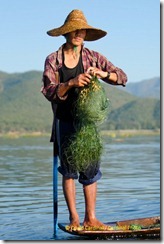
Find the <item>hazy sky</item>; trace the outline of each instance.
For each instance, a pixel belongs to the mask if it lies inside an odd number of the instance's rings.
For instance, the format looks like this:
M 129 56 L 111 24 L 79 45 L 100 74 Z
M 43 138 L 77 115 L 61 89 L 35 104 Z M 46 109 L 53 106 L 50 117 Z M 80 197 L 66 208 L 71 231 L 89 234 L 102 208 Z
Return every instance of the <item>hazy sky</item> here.
M 50 37 L 45 33 L 50 29 L 59 27 L 63 24 L 66 17 L 72 9 L 79 9 L 83 11 L 87 19 L 88 23 L 94 27 L 102 29 L 108 32 L 107 36 L 99 40 L 91 42 L 85 42 L 85 46 L 91 49 L 99 52 L 106 56 L 114 65 L 120 67 L 127 73 L 129 82 L 139 81 L 155 77 L 160 75 L 160 1 L 156 0 L 140 0 L 136 1 L 132 0 L 56 0 L 30 0 L 26 1 L 18 0 L 0 0 L 0 70 L 8 73 L 19 72 L 23 72 L 31 70 L 37 70 L 42 71 L 44 66 L 44 62 L 47 55 L 56 50 L 64 43 L 65 39 L 62 37 Z

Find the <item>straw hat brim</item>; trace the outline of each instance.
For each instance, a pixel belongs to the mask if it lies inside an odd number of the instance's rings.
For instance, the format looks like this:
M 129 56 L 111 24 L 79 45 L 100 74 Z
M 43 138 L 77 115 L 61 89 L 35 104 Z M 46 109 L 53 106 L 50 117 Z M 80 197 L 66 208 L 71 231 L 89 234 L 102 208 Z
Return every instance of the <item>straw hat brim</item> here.
M 107 34 L 107 32 L 100 29 L 95 28 L 91 26 L 86 23 L 79 21 L 80 22 L 74 21 L 69 21 L 62 25 L 61 27 L 57 28 L 47 31 L 47 34 L 51 36 L 57 36 L 64 35 L 70 32 L 82 29 L 86 29 L 86 36 L 84 40 L 87 41 L 92 41 L 97 40 L 103 37 Z

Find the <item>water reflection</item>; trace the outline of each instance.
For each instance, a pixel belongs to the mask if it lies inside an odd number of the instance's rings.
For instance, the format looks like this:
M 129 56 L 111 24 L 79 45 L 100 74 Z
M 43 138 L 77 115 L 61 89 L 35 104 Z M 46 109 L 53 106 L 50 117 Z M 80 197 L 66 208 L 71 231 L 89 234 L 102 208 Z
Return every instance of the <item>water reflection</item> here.
M 47 137 L 39 138 L 1 139 L 0 144 L 0 156 L 1 170 L 0 177 L 1 191 L 0 196 L 1 200 L 0 205 L 1 216 L 0 221 L 0 232 L 1 240 L 50 240 L 54 239 L 67 240 L 79 240 L 79 237 L 69 235 L 59 230 L 57 236 L 53 238 L 53 213 L 52 190 L 52 145 Z M 97 206 L 97 217 L 106 222 L 134 218 L 154 216 L 160 215 L 160 141 L 159 137 L 148 137 L 138 137 L 126 138 L 123 140 L 113 140 L 108 138 L 104 138 L 104 152 L 102 158 L 102 170 L 103 176 L 98 185 Z M 68 211 L 63 197 L 61 185 L 61 177 L 59 174 L 58 181 L 58 202 L 59 206 L 58 213 L 59 222 L 68 222 Z M 82 222 L 84 214 L 84 202 L 82 192 L 82 187 L 77 181 L 77 207 Z

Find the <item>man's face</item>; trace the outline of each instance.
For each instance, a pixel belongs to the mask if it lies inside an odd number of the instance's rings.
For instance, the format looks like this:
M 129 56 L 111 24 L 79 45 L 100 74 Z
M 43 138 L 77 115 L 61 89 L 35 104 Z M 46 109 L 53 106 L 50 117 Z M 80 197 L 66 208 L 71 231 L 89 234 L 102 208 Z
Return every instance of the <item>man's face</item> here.
M 86 30 L 84 29 L 80 29 L 82 30 L 78 30 L 68 33 L 67 36 L 67 42 L 68 42 L 76 46 L 78 46 L 82 45 L 82 44 L 84 40 L 86 35 Z

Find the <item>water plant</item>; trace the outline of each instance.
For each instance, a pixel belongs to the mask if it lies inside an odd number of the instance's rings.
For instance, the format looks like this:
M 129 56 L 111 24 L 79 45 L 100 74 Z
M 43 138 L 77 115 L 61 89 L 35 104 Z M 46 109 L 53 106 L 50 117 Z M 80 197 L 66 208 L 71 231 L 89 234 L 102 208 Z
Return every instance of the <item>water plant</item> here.
M 91 80 L 91 81 L 88 85 L 78 90 L 78 98 L 74 105 L 74 112 L 73 110 L 75 121 L 75 125 L 76 131 L 69 140 L 69 142 L 65 148 L 65 155 L 69 164 L 71 164 L 74 168 L 80 172 L 84 172 L 91 164 L 97 163 L 100 159 L 103 147 L 101 138 L 98 130 L 98 126 L 106 119 L 108 112 L 109 99 L 107 99 L 105 91 L 101 83 L 95 75 Z

